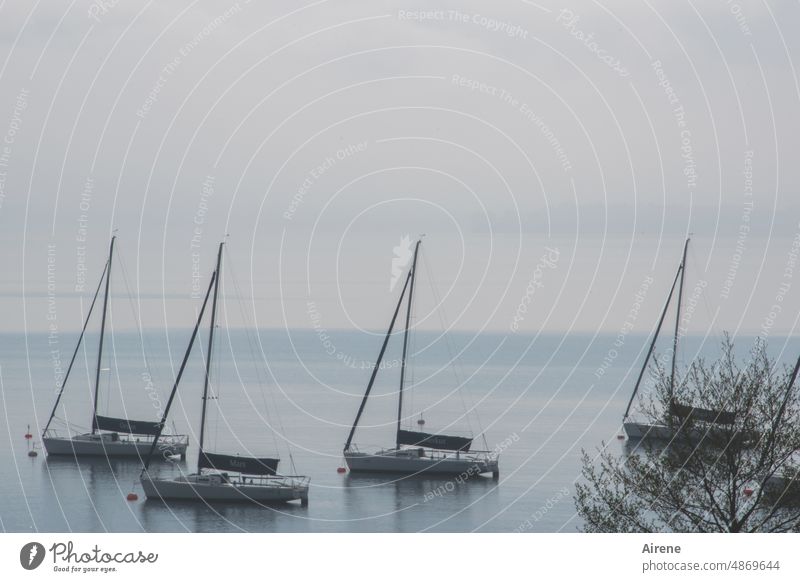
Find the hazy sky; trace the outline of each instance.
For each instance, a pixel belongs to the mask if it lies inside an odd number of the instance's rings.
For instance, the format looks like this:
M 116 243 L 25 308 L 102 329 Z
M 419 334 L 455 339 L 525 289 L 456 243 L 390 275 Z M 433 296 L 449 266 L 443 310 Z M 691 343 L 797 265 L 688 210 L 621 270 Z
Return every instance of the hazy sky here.
M 266 327 L 383 328 L 400 288 L 391 289 L 393 259 L 403 236 L 426 233 L 419 288 L 418 325 L 437 330 L 440 312 L 454 328 L 517 332 L 556 331 L 615 332 L 628 325 L 644 333 L 653 327 L 677 266 L 683 239 L 693 231 L 686 299 L 695 301 L 686 331 L 703 334 L 708 328 L 783 334 L 795 329 L 800 311 L 800 264 L 794 265 L 800 238 L 800 90 L 797 76 L 799 4 L 787 1 L 435 2 L 134 2 L 37 3 L 14 0 L 0 4 L 0 305 L 4 331 L 75 330 L 80 324 L 79 299 L 85 303 L 100 274 L 112 228 L 118 229 L 118 251 L 146 327 L 189 326 L 198 303 L 192 285 L 206 286 L 220 238 L 229 233 L 225 287 L 240 287 L 248 320 Z M 114 271 L 115 325 L 128 325 L 125 277 Z

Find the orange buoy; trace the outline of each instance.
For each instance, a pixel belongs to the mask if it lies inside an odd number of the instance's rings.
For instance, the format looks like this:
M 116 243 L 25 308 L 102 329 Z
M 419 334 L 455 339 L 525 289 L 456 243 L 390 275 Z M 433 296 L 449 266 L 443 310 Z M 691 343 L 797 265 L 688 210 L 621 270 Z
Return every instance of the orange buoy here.
M 341 474 L 346 473 L 347 469 L 344 467 L 338 467 L 337 469 L 337 473 Z
M 32 450 L 28 452 L 28 456 L 30 457 L 34 457 L 38 456 L 38 455 L 37 451 L 33 450 Z
M 131 492 L 126 496 L 127 501 L 134 501 L 138 500 L 138 495 L 135 493 Z
M 746 487 L 743 492 L 745 496 L 751 496 L 753 493 L 754 492 L 752 488 Z

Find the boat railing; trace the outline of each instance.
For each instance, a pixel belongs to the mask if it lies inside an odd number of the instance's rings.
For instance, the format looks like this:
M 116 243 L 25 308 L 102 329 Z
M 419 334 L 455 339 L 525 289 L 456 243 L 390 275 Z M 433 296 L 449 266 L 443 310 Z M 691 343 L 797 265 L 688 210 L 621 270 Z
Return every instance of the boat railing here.
M 87 432 L 82 432 L 81 429 L 74 429 L 66 428 L 63 432 L 55 428 L 50 427 L 42 435 L 43 438 L 68 439 L 75 438 L 73 437 L 91 434 Z
M 373 454 L 378 455 L 396 454 L 401 451 L 410 456 L 421 449 L 424 453 L 417 456 L 424 458 L 434 461 L 449 460 L 456 459 L 479 462 L 495 462 L 499 460 L 499 454 L 495 451 L 483 450 L 455 451 L 425 448 L 423 447 L 408 447 L 400 449 L 392 448 L 380 448 Z M 356 445 L 351 444 L 349 451 L 351 452 L 360 453 Z
M 162 435 L 159 438 L 159 446 L 188 445 L 189 440 L 188 435 Z M 133 442 L 152 443 L 154 439 L 154 435 L 143 435 L 123 433 L 116 433 L 119 441 Z M 91 433 L 75 434 L 69 431 L 62 433 L 57 429 L 53 428 L 49 428 L 43 434 L 43 438 L 74 438 L 74 436 L 84 436 Z M 95 433 L 99 436 L 113 434 L 112 432 Z
M 245 485 L 281 485 L 289 487 L 307 487 L 310 482 L 310 477 L 306 476 L 288 475 L 255 475 L 241 474 L 230 482 Z
M 481 462 L 485 462 L 496 461 L 499 456 L 493 451 L 482 451 L 478 450 L 464 451 L 447 451 L 435 449 L 425 449 L 425 457 L 435 461 L 449 459 L 456 459 Z
M 188 446 L 188 435 L 162 435 L 158 439 L 157 449 L 162 450 L 174 446 Z M 152 444 L 155 439 L 154 435 L 142 435 L 123 433 L 117 433 L 116 440 L 120 442 Z M 114 434 L 106 432 L 101 434 Z
M 160 446 L 188 445 L 188 435 L 161 435 L 158 440 L 159 441 L 158 446 Z M 120 441 L 146 443 L 151 443 L 155 440 L 153 435 L 140 435 L 134 434 L 118 433 L 118 440 Z M 106 435 L 110 433 L 102 433 Z
M 486 460 L 497 460 L 500 456 L 494 451 L 483 451 L 478 450 L 474 451 L 471 451 L 467 453 L 462 453 L 462 456 L 473 457 L 477 459 Z
M 369 444 L 363 446 L 363 447 L 364 451 L 355 443 L 351 443 L 347 451 L 358 454 L 368 454 L 363 452 L 365 451 L 370 450 L 382 450 L 379 445 Z
M 188 435 L 166 435 L 162 434 L 159 438 L 160 443 L 162 441 L 169 444 L 188 444 L 189 440 Z M 151 435 L 145 439 L 152 442 L 153 438 Z M 135 436 L 133 435 L 127 435 L 130 436 Z

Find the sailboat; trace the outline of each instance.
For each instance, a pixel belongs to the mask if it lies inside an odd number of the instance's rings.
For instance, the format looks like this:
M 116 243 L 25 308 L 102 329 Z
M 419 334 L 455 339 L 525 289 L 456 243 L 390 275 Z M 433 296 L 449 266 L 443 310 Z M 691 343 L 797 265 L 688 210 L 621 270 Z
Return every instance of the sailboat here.
M 208 452 L 205 447 L 205 436 L 207 403 L 209 399 L 209 381 L 213 351 L 214 333 L 216 322 L 219 282 L 221 278 L 222 254 L 224 242 L 219 244 L 216 268 L 212 276 L 190 340 L 172 390 L 156 432 L 156 436 L 141 473 L 140 480 L 147 499 L 225 502 L 276 503 L 299 500 L 304 507 L 308 504 L 309 477 L 301 476 L 284 476 L 277 473 L 279 458 L 261 458 Z M 197 336 L 212 290 L 213 294 L 207 349 L 200 424 L 198 468 L 196 473 L 169 478 L 152 477 L 149 472 L 150 461 L 153 457 L 171 406 Z
M 154 442 L 158 423 L 103 416 L 98 414 L 98 404 L 101 370 L 113 259 L 116 236 L 112 236 L 107 260 L 65 375 L 48 420 L 42 432 L 42 442 L 48 455 L 127 457 L 142 458 L 148 454 Z M 74 435 L 60 435 L 52 426 L 61 400 L 95 306 L 104 284 L 104 292 L 101 323 L 95 375 L 91 432 Z M 178 455 L 185 456 L 188 440 L 187 435 L 169 435 L 162 437 L 160 452 L 166 457 Z
M 690 239 L 685 240 L 681 261 L 651 342 L 645 359 L 623 416 L 623 427 L 628 439 L 640 441 L 644 440 L 666 442 L 672 441 L 679 433 L 682 438 L 694 442 L 702 440 L 715 430 L 715 426 L 732 425 L 735 421 L 734 413 L 695 407 L 680 403 L 675 396 L 676 367 L 682 305 L 687 257 Z M 677 286 L 678 291 L 675 326 L 672 345 L 669 405 L 663 422 L 638 422 L 629 420 L 631 409 L 652 356 Z
M 490 451 L 471 450 L 473 438 L 404 430 L 401 426 L 403 415 L 403 395 L 406 371 L 409 329 L 418 256 L 421 238 L 415 244 L 413 260 L 366 389 L 344 447 L 343 456 L 351 472 L 384 472 L 414 475 L 419 474 L 464 475 L 468 477 L 491 473 L 495 479 L 499 477 L 499 457 Z M 362 452 L 353 443 L 353 438 L 369 397 L 407 291 L 408 295 L 401 361 L 396 437 L 395 446 L 372 453 Z

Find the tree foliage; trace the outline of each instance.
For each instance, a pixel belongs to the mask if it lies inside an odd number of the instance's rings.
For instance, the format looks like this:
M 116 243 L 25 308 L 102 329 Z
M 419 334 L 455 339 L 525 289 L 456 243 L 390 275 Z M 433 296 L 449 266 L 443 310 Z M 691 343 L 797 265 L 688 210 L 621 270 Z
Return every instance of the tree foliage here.
M 800 531 L 800 505 L 794 480 L 797 472 L 793 459 L 800 446 L 800 401 L 796 387 L 790 386 L 794 370 L 777 364 L 768 355 L 764 343 L 759 341 L 744 364 L 737 362 L 732 342 L 727 336 L 722 345 L 721 357 L 712 363 L 699 358 L 674 382 L 664 367 L 656 364 L 652 372 L 652 388 L 640 400 L 640 415 L 647 423 L 670 427 L 671 439 L 656 443 L 644 440 L 637 443 L 627 442 L 622 456 L 615 447 L 604 446 L 595 457 L 583 452 L 582 481 L 576 486 L 575 504 L 587 532 L 771 532 Z M 676 407 L 681 405 L 717 411 L 726 422 L 706 422 L 692 414 L 676 416 Z

